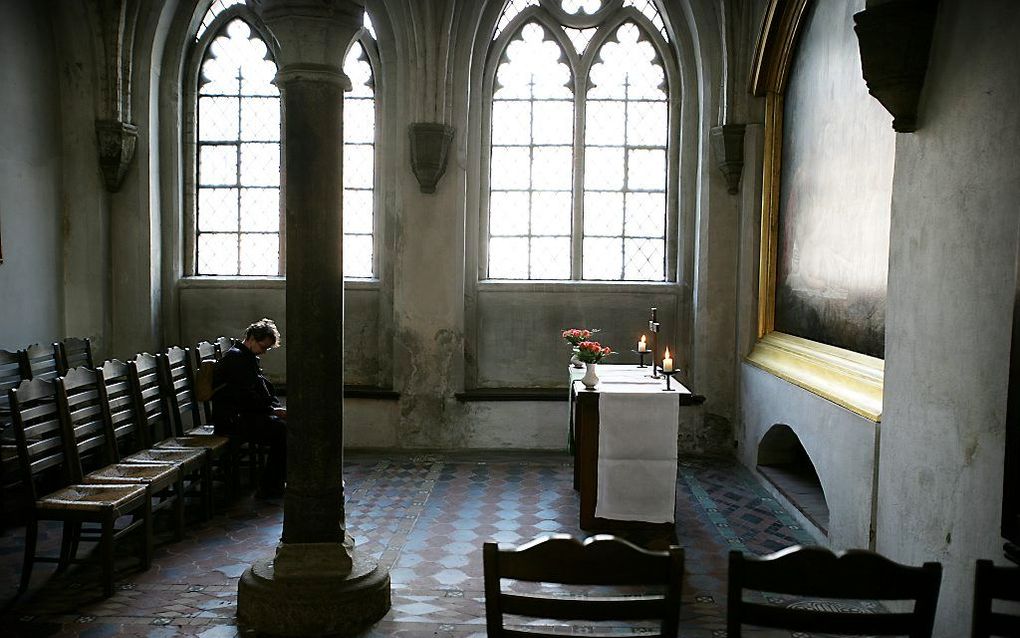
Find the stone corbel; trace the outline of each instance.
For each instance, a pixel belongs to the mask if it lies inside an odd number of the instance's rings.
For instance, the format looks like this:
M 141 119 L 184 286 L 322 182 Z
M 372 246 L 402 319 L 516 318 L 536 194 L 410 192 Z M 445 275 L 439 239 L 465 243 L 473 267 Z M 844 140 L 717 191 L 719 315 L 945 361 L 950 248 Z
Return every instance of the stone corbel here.
M 455 132 L 453 127 L 441 123 L 429 122 L 417 122 L 409 125 L 411 165 L 420 186 L 420 191 L 424 193 L 434 193 L 439 180 L 445 172 L 449 151 Z
M 100 166 L 106 187 L 111 192 L 117 192 L 135 153 L 137 138 L 137 127 L 131 124 L 117 120 L 97 120 L 96 125 Z
M 855 29 L 858 38 L 863 75 L 870 93 L 893 115 L 893 129 L 898 132 L 914 132 L 917 128 L 917 110 L 927 68 L 937 8 L 937 0 L 894 0 L 881 4 L 876 4 L 854 15 Z
M 745 128 L 745 124 L 725 124 L 711 129 L 711 140 L 713 151 L 716 157 L 717 166 L 726 178 L 728 194 L 737 194 L 743 167 L 743 144 Z
M 135 31 L 141 4 L 139 0 L 88 0 L 87 5 L 92 23 L 94 53 L 98 79 L 96 128 L 100 166 L 106 187 L 111 192 L 118 192 L 128 166 L 135 156 L 137 129 L 131 122 L 133 51 Z

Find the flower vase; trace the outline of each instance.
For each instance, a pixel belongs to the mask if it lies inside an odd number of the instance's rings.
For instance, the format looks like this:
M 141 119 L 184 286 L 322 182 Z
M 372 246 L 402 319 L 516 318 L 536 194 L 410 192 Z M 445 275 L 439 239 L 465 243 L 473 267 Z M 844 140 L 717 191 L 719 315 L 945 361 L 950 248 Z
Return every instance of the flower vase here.
M 584 376 L 581 380 L 587 390 L 592 391 L 599 382 L 599 377 L 597 376 L 596 369 L 597 363 L 585 363 L 586 367 L 586 372 Z
M 576 348 L 572 353 L 570 360 L 570 362 L 573 368 L 579 369 L 583 367 L 582 362 L 578 359 L 577 354 Z

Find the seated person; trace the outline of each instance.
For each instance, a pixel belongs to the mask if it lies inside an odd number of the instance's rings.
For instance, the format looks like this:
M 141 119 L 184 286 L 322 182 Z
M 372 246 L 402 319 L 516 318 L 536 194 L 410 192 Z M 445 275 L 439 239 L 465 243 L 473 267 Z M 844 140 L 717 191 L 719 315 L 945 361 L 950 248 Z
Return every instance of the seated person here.
M 264 318 L 248 326 L 244 334 L 244 340 L 230 348 L 214 366 L 213 387 L 217 388 L 212 398 L 215 433 L 269 446 L 268 458 L 261 479 L 258 495 L 264 497 L 275 497 L 283 494 L 286 477 L 286 411 L 276 396 L 273 386 L 262 372 L 259 356 L 280 344 L 280 333 L 272 319 Z

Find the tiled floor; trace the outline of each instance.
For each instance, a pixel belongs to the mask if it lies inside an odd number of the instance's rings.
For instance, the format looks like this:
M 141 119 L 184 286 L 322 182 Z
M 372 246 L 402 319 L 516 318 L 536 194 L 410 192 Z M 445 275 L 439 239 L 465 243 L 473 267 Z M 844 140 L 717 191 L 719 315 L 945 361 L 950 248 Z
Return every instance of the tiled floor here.
M 391 571 L 393 607 L 383 620 L 364 632 L 364 636 L 484 636 L 481 547 L 485 539 L 517 544 L 551 531 L 583 535 L 577 525 L 578 507 L 569 456 L 519 453 L 494 455 L 348 456 L 345 467 L 348 531 L 357 539 L 356 551 L 368 553 Z M 89 638 L 116 636 L 229 638 L 246 633 L 235 624 L 237 578 L 255 559 L 273 554 L 283 521 L 281 501 L 259 501 L 250 496 L 241 497 L 210 521 L 189 526 L 185 540 L 158 545 L 152 568 L 146 572 L 133 571 L 126 555 L 115 595 L 103 601 L 90 568 L 73 568 L 58 576 L 51 565 L 37 565 L 28 594 L 15 597 L 21 562 L 23 528 L 5 529 L 0 540 L 0 633 L 4 636 L 78 636 Z M 678 539 L 687 551 L 680 635 L 694 637 L 724 635 L 726 555 L 731 548 L 762 554 L 812 540 L 744 468 L 729 460 L 684 458 L 681 462 L 677 493 Z M 41 545 L 59 546 L 59 528 L 45 527 Z

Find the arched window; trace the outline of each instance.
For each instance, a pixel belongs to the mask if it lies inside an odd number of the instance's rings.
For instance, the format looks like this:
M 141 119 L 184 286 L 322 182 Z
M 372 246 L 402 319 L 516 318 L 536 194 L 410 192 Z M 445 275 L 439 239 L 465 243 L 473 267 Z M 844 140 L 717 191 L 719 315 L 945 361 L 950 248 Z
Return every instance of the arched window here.
M 189 272 L 198 275 L 243 276 L 280 276 L 285 274 L 285 222 L 280 209 L 280 97 L 274 81 L 277 70 L 267 28 L 242 0 L 217 0 L 210 5 L 195 34 L 197 69 L 193 76 L 193 166 L 189 201 L 193 223 Z M 344 270 L 346 277 L 371 278 L 375 272 L 375 97 L 373 63 L 377 59 L 372 27 L 366 14 L 366 32 L 351 46 L 342 66 L 352 80 L 353 90 L 344 96 Z
M 485 274 L 488 279 L 666 281 L 672 272 L 667 262 L 670 243 L 675 243 L 675 208 L 676 138 L 677 71 L 662 19 L 651 0 L 510 0 L 499 19 L 486 75 L 491 100 L 489 107 L 488 187 L 484 204 Z

